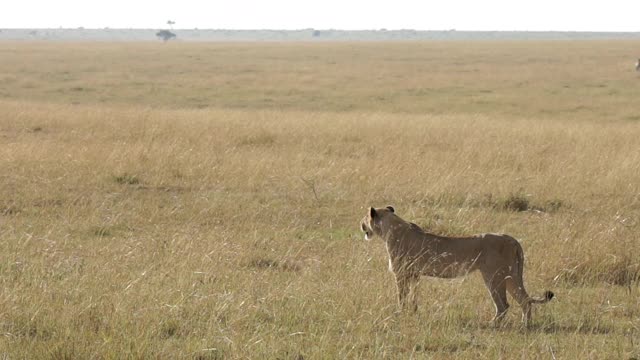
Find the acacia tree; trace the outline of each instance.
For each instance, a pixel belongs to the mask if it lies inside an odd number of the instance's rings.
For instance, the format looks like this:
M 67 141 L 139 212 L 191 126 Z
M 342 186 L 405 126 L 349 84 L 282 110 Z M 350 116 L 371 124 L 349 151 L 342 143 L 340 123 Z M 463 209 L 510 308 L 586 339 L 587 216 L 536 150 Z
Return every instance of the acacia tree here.
M 176 37 L 176 35 L 170 31 L 168 30 L 160 30 L 160 31 L 156 33 L 156 35 L 157 37 L 162 39 L 165 42 L 171 39 Z

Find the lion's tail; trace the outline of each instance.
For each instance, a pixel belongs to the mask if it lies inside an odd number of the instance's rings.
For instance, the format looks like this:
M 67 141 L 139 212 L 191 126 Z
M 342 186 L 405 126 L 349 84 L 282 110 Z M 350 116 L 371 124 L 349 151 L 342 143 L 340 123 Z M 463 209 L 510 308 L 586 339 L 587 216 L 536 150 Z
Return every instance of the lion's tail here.
M 517 268 L 519 279 L 524 283 L 523 276 L 524 258 L 524 254 L 522 248 L 518 242 L 518 246 L 516 247 L 518 262 Z M 549 290 L 544 292 L 542 297 L 532 297 L 527 295 L 530 303 L 534 303 L 541 304 L 549 302 L 554 297 L 554 293 Z
M 545 291 L 542 297 L 530 297 L 531 300 L 529 301 L 532 303 L 544 303 L 548 302 L 554 297 L 554 293 L 552 291 L 548 290 L 546 291 Z

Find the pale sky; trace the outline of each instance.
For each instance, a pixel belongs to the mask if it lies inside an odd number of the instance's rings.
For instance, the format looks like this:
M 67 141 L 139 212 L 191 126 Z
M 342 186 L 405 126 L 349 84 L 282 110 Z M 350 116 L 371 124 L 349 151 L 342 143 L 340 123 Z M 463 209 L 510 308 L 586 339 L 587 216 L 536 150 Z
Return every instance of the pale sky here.
M 74 0 L 4 0 L 0 12 L 0 28 L 77 28 L 165 28 L 168 20 L 175 21 L 174 29 L 301 29 L 305 28 L 354 30 L 358 29 L 475 30 L 582 31 L 640 31 L 640 1 L 632 0 L 584 1 L 568 0 L 509 1 L 505 0 L 442 0 L 438 1 L 420 0 L 367 1 L 361 0 L 318 0 L 314 1 L 294 0 L 231 0 L 227 1 L 165 0 L 111 0 L 107 1 Z

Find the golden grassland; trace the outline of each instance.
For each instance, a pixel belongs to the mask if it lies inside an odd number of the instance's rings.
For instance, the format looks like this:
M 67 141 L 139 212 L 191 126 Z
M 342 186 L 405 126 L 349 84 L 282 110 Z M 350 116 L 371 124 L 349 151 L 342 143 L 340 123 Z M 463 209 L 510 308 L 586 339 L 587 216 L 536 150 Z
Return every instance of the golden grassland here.
M 640 356 L 640 309 L 638 283 L 640 276 L 640 116 L 637 100 L 640 78 L 632 69 L 638 42 L 517 42 L 150 44 L 96 44 L 0 43 L 0 332 L 0 354 L 7 358 L 275 358 L 286 359 L 373 358 L 502 359 L 525 358 L 626 359 Z M 558 296 L 551 303 L 535 307 L 531 329 L 521 328 L 519 307 L 513 301 L 506 323 L 497 329 L 488 325 L 494 310 L 478 274 L 457 280 L 424 279 L 419 288 L 419 310 L 415 315 L 397 313 L 395 290 L 382 241 L 364 242 L 358 224 L 369 206 L 394 205 L 398 214 L 437 233 L 506 232 L 520 239 L 526 254 L 525 282 L 531 295 L 550 288 Z

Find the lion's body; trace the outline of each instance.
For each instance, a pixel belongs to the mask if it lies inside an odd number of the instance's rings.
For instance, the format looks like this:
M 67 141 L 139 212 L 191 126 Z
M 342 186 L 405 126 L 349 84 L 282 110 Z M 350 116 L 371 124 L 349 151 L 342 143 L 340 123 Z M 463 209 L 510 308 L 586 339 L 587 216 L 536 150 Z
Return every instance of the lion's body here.
M 495 234 L 485 234 L 467 237 L 449 237 L 436 235 L 426 232 L 417 225 L 407 222 L 396 215 L 392 207 L 377 209 L 372 209 L 361 225 L 367 239 L 376 234 L 384 240 L 389 256 L 389 267 L 396 277 L 400 305 L 404 307 L 409 297 L 415 309 L 415 286 L 420 276 L 429 276 L 443 278 L 455 278 L 477 270 L 481 273 L 496 307 L 496 314 L 494 321 L 498 321 L 505 315 L 508 305 L 506 295 L 507 290 L 523 308 L 523 319 L 526 324 L 530 318 L 531 304 L 547 302 L 554 296 L 549 290 L 542 298 L 530 298 L 524 287 L 523 276 L 524 257 L 522 248 L 518 241 L 509 235 Z

